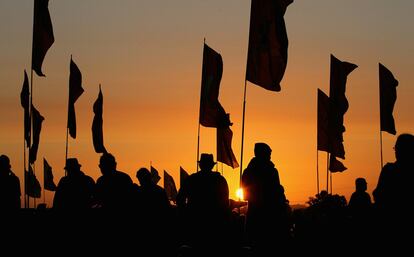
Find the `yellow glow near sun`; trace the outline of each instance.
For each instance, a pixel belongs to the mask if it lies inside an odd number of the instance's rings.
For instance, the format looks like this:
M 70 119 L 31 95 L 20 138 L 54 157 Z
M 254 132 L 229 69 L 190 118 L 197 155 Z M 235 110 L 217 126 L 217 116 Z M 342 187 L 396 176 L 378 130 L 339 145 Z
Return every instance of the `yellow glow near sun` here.
M 238 188 L 236 191 L 236 195 L 239 201 L 240 199 L 240 201 L 244 200 L 243 188 L 242 190 L 242 188 Z

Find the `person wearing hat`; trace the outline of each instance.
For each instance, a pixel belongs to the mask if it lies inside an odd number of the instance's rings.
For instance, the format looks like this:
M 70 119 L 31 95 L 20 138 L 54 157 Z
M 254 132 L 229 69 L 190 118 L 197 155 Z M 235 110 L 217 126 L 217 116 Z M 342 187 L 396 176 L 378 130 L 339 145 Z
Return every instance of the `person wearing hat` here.
M 92 207 L 94 187 L 95 187 L 95 181 L 89 176 L 85 174 L 80 170 L 81 166 L 76 158 L 67 158 L 66 164 L 64 168 L 66 171 L 66 176 L 62 177 L 59 182 L 54 196 L 53 203 L 53 208 L 57 210 L 76 211 L 85 210 Z
M 186 230 L 185 234 L 189 237 L 185 239 L 187 244 L 197 248 L 202 247 L 221 247 L 220 242 L 228 242 L 227 233 L 227 227 L 229 220 L 230 211 L 229 204 L 229 189 L 226 179 L 218 172 L 211 171 L 215 165 L 213 154 L 202 153 L 198 162 L 200 169 L 197 173 L 191 174 L 180 188 L 177 197 L 177 205 L 182 216 Z
M 10 211 L 20 209 L 21 205 L 21 201 L 20 199 L 21 195 L 20 182 L 19 178 L 12 172 L 9 157 L 5 155 L 1 155 L 0 158 L 0 208 L 3 210 Z
M 284 194 L 284 189 L 280 182 L 278 170 L 276 169 L 274 164 L 271 160 L 271 148 L 265 143 L 256 143 L 254 149 L 255 156 L 250 162 L 242 175 L 242 186 L 245 198 L 248 202 L 248 207 L 246 215 L 246 230 L 249 242 L 253 248 L 260 252 L 265 252 L 270 249 L 274 249 L 274 243 L 284 244 L 280 241 L 286 239 L 288 232 L 287 227 L 287 201 Z

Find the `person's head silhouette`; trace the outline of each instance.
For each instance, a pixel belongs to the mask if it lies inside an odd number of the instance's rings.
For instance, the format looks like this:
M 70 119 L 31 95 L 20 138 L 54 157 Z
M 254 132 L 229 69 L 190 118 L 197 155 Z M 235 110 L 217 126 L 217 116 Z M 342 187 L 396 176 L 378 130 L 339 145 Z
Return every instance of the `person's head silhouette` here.
M 103 175 L 108 174 L 116 170 L 116 166 L 117 164 L 115 158 L 112 154 L 108 153 L 104 153 L 100 158 L 100 161 L 99 166 L 101 171 Z
M 394 146 L 395 154 L 398 163 L 408 163 L 413 162 L 414 154 L 414 136 L 411 134 L 402 134 L 400 135 L 399 135 L 396 141 L 395 148 Z
M 1 155 L 0 158 L 0 173 L 3 174 L 9 174 L 11 166 L 10 164 L 10 160 L 8 156 L 4 155 Z
M 64 168 L 66 170 L 68 175 L 72 175 L 76 174 L 80 172 L 80 168 L 81 166 L 78 161 L 77 158 L 69 158 L 66 160 L 66 164 Z
M 143 186 L 148 185 L 153 183 L 150 171 L 146 168 L 141 168 L 137 171 L 136 175 L 137 179 L 138 179 L 141 186 Z
M 357 178 L 355 181 L 355 183 L 356 191 L 361 192 L 365 192 L 367 189 L 367 183 L 365 179 L 363 178 Z
M 200 157 L 199 164 L 200 169 L 203 171 L 211 171 L 214 166 L 217 163 L 213 161 L 215 160 L 214 159 L 212 154 L 202 153 Z
M 272 151 L 270 147 L 265 143 L 256 143 L 254 149 L 255 157 L 259 159 L 268 160 L 272 159 L 271 158 L 271 153 Z

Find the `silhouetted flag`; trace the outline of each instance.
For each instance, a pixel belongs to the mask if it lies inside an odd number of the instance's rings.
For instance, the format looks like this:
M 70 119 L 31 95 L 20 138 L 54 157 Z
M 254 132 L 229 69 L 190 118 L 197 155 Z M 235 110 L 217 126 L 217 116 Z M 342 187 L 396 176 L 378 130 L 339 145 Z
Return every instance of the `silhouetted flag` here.
M 329 118 L 328 120 L 329 114 L 329 98 L 322 90 L 318 89 L 318 93 L 317 120 L 317 150 L 329 152 Z
M 26 190 L 25 191 L 28 196 L 35 198 L 40 198 L 41 196 L 41 188 L 40 184 L 35 175 L 30 165 L 29 166 L 29 171 L 25 171 Z
M 169 199 L 173 201 L 176 201 L 177 191 L 176 186 L 174 180 L 172 176 L 168 174 L 168 172 L 164 170 L 164 188 Z
M 223 63 L 221 55 L 212 49 L 206 44 L 204 44 L 203 55 L 202 80 L 201 86 L 200 107 L 200 118 L 199 120 L 200 124 L 206 127 L 219 127 L 219 122 L 225 120 L 226 116 L 224 109 L 221 105 L 218 100 L 219 93 L 220 83 L 222 77 L 223 67 Z
M 36 161 L 37 157 L 38 145 L 39 147 L 40 134 L 42 126 L 42 122 L 44 121 L 44 117 L 40 114 L 38 110 L 32 105 L 32 117 L 33 131 L 32 133 L 33 139 L 32 145 L 29 150 L 29 160 L 30 164 L 32 164 Z
M 48 50 L 54 42 L 54 37 L 52 24 L 48 8 L 48 4 L 49 0 L 34 0 L 34 17 L 33 32 L 32 55 L 32 69 L 36 72 L 38 76 L 45 76 L 42 72 L 42 64 L 45 56 Z
M 54 178 L 52 170 L 52 168 L 48 163 L 44 157 L 43 161 L 44 173 L 44 189 L 47 190 L 52 191 L 56 191 L 56 186 L 53 179 Z
M 393 114 L 394 105 L 396 101 L 397 97 L 397 93 L 396 88 L 399 82 L 395 79 L 392 73 L 386 67 L 379 63 L 379 76 L 380 98 L 380 121 L 381 131 L 385 131 L 391 134 L 395 135 L 396 133 L 395 124 Z
M 346 170 L 347 169 L 343 164 L 343 163 L 338 160 L 337 160 L 335 156 L 331 154 L 330 157 L 329 170 L 332 172 L 342 172 Z
M 284 19 L 284 15 L 288 6 L 294 1 L 292 0 L 252 0 L 251 7 L 250 26 L 248 52 L 246 74 L 246 80 L 251 82 L 268 90 L 277 91 L 281 91 L 280 83 L 284 75 L 287 64 L 288 52 L 288 38 Z
M 81 73 L 79 69 L 71 57 L 70 64 L 69 89 L 69 93 L 68 116 L 68 121 L 67 125 L 69 129 L 69 134 L 70 134 L 72 138 L 76 138 L 76 120 L 75 107 L 74 105 L 77 100 L 82 94 L 85 91 L 82 87 L 82 77 Z
M 23 107 L 24 111 L 24 137 L 26 141 L 27 146 L 30 146 L 30 141 L 29 143 L 30 137 L 30 107 L 29 109 L 30 103 L 30 96 L 28 78 L 26 71 L 24 71 L 24 80 L 20 96 L 21 106 Z
M 180 165 L 180 186 L 181 188 L 185 180 L 189 175 L 187 171 L 185 171 Z
M 233 133 L 230 128 L 231 127 L 226 126 L 228 127 L 221 127 L 217 128 L 217 161 L 224 163 L 233 168 L 233 169 L 239 167 L 238 163 L 231 147 Z
M 332 55 L 331 56 L 330 83 L 330 94 L 329 96 L 331 104 L 329 110 L 329 117 L 330 153 L 339 158 L 345 159 L 345 152 L 343 144 L 343 132 L 345 132 L 345 128 L 343 122 L 344 118 L 343 117 L 348 109 L 349 105 L 347 99 L 345 95 L 346 87 L 347 76 L 358 66 L 351 63 L 346 62 L 342 62 Z
M 101 87 L 99 87 L 99 92 L 98 97 L 93 106 L 94 117 L 92 125 L 92 132 L 93 142 L 94 148 L 97 153 L 105 153 L 107 152 L 104 146 L 103 137 L 103 96 L 101 91 Z
M 155 183 L 153 184 L 158 184 L 158 183 L 161 178 L 159 175 L 158 171 L 152 166 L 151 165 L 150 170 L 152 181 Z

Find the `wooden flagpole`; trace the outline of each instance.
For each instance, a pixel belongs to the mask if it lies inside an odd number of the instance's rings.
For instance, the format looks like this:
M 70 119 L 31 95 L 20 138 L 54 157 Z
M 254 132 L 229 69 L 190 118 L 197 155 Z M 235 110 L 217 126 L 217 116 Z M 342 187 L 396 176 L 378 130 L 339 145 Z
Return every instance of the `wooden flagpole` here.
M 199 171 L 198 170 L 199 151 L 200 145 L 200 129 L 201 125 L 200 124 L 201 106 L 201 95 L 202 85 L 201 85 L 200 90 L 200 98 L 199 113 L 198 126 L 197 143 L 197 150 L 196 163 L 196 167 L 195 172 Z M 205 41 L 205 37 L 204 36 L 203 43 L 203 50 L 202 67 L 202 72 L 203 72 L 204 54 Z M 201 79 L 201 84 L 202 84 L 202 77 Z
M 243 105 L 242 122 L 242 131 L 241 148 L 240 167 L 240 172 L 239 176 L 240 176 L 239 181 L 240 189 L 242 185 L 242 181 L 243 163 L 243 156 L 244 140 L 245 122 L 245 115 L 246 103 L 247 85 L 247 81 L 245 78 L 244 91 Z M 246 72 L 247 74 L 247 71 Z

